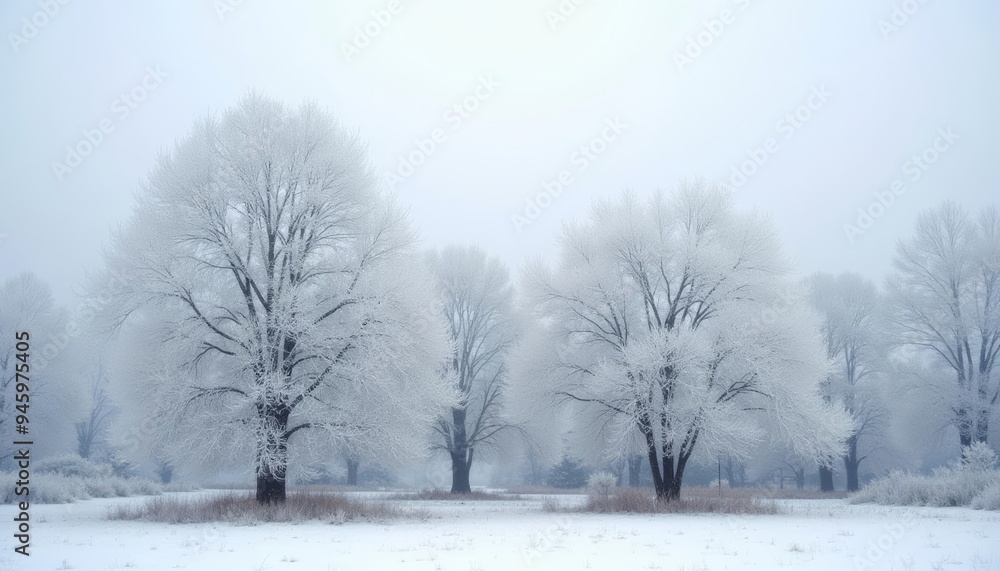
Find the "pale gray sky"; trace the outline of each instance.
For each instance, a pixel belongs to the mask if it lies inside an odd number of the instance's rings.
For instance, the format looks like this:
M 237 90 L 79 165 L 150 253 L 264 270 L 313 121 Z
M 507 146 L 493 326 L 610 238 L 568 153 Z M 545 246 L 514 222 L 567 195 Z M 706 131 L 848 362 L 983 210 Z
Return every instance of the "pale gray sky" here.
M 729 182 L 733 168 L 759 147 L 768 160 L 735 192 L 740 206 L 771 212 L 802 272 L 856 270 L 879 279 L 886 273 L 896 239 L 911 232 L 918 213 L 951 197 L 971 208 L 997 199 L 994 169 L 1000 113 L 1000 36 L 995 33 L 1000 6 L 991 1 L 831 0 L 798 3 L 757 0 L 670 1 L 554 0 L 421 0 L 402 4 L 386 26 L 371 15 L 398 6 L 386 0 L 340 1 L 191 0 L 154 2 L 43 0 L 0 4 L 2 89 L 0 93 L 2 201 L 0 213 L 0 280 L 29 269 L 51 283 L 62 301 L 70 302 L 86 270 L 97 267 L 111 230 L 127 218 L 135 191 L 159 152 L 184 135 L 199 115 L 224 109 L 252 89 L 295 105 L 306 99 L 317 100 L 369 141 L 373 163 L 384 173 L 396 172 L 400 159 L 441 128 L 436 149 L 395 190 L 429 244 L 477 243 L 517 268 L 528 255 L 552 255 L 560 221 L 584 214 L 592 199 L 629 188 L 646 193 L 694 176 Z M 896 180 L 905 180 L 907 190 L 853 243 L 843 229 Z M 565 169 L 573 182 L 519 233 L 511 218 Z M 109 131 L 72 172 L 54 173 L 52 165 L 103 123 Z M 906 162 L 937 142 L 937 161 L 916 173 Z M 453 104 L 477 95 L 475 112 L 448 115 Z M 351 55 L 344 50 L 366 26 L 374 33 Z M 614 140 L 593 143 L 592 159 L 576 152 L 603 134 Z M 120 99 L 135 88 L 141 102 Z M 937 131 L 950 128 L 956 138 L 941 139 Z

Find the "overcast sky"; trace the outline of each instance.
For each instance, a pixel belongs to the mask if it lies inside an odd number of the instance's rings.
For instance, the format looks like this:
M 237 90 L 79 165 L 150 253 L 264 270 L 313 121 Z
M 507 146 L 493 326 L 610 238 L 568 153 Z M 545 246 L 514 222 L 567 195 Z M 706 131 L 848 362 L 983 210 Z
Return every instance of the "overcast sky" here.
M 758 0 L 693 1 L 520 0 L 316 1 L 219 0 L 94 2 L 45 0 L 1 3 L 0 168 L 0 280 L 30 269 L 52 285 L 61 302 L 71 302 L 87 270 L 98 268 L 112 229 L 127 220 L 137 188 L 157 157 L 206 113 L 219 113 L 251 89 L 295 105 L 307 99 L 318 101 L 369 142 L 372 162 L 385 177 L 439 129 L 437 146 L 405 180 L 388 181 L 429 244 L 475 243 L 499 255 L 515 269 L 531 255 L 552 256 L 561 221 L 584 215 L 591 200 L 629 188 L 645 193 L 696 177 L 718 182 L 744 182 L 733 189 L 739 206 L 771 212 L 800 271 L 857 271 L 881 280 L 889 268 L 895 241 L 911 232 L 918 213 L 951 197 L 971 209 L 996 199 L 995 169 L 1000 116 L 1000 35 L 996 34 L 1000 5 L 989 0 L 947 1 L 835 0 L 796 3 Z M 572 182 L 528 224 L 517 229 L 512 218 L 565 170 Z M 844 229 L 898 179 L 906 185 L 865 232 L 850 239 Z M 745 182 L 731 175 L 749 153 L 767 159 Z M 67 145 L 89 151 L 76 167 L 67 166 Z M 84 132 L 107 130 L 90 150 Z M 906 163 L 924 152 L 934 162 Z M 475 110 L 453 111 L 460 102 Z

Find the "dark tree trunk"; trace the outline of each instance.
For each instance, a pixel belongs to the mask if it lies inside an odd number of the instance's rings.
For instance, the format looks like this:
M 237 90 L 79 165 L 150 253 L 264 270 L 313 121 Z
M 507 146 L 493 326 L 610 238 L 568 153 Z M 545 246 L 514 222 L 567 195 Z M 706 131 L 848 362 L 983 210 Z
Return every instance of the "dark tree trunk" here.
M 658 451 L 652 432 L 647 425 L 640 424 L 639 428 L 644 435 L 647 445 L 647 456 L 658 501 L 664 501 L 668 502 L 679 500 L 683 474 L 697 438 L 697 432 L 689 434 L 680 448 L 682 452 L 676 459 L 676 467 L 672 443 L 664 443 L 662 451 Z
M 161 484 L 165 485 L 170 483 L 172 479 L 173 468 L 170 464 L 166 463 L 161 463 L 158 467 L 158 474 L 160 478 Z
M 451 449 L 449 451 L 452 462 L 452 473 L 453 477 L 451 494 L 471 493 L 470 474 L 473 457 L 473 450 L 468 443 L 466 428 L 466 410 L 454 408 L 453 413 Z
M 257 504 L 283 503 L 286 499 L 286 484 L 283 476 L 280 477 L 271 470 L 266 468 L 259 471 L 257 477 L 256 498 Z
M 797 489 L 804 489 L 805 485 L 805 468 L 797 468 L 793 470 Z
M 633 455 L 628 458 L 628 487 L 637 487 L 641 485 L 640 481 L 642 465 L 642 455 Z
M 964 407 L 960 407 L 957 413 L 957 426 L 959 434 L 960 446 L 964 448 L 972 444 L 973 440 L 973 424 L 969 417 L 969 411 Z
M 833 472 L 832 468 L 824 466 L 820 466 L 819 470 L 820 486 L 820 490 L 823 492 L 830 492 L 834 491 Z
M 347 484 L 353 486 L 358 485 L 358 478 L 359 460 L 347 458 Z
M 844 461 L 847 484 L 847 491 L 857 491 L 859 487 L 858 471 L 861 461 L 858 457 L 857 450 L 857 444 L 858 436 L 855 434 L 848 439 L 848 448 L 847 453 L 844 457 Z
M 455 494 L 471 492 L 470 477 L 471 459 L 467 459 L 462 455 L 451 454 L 453 479 L 451 493 Z
M 257 444 L 260 448 L 258 455 L 256 479 L 256 499 L 258 504 L 283 503 L 286 499 L 286 474 L 288 459 L 288 439 L 286 434 L 290 409 L 280 405 L 265 406 L 261 405 L 259 410 L 273 427 L 273 431 L 268 431 Z M 263 461 L 264 455 L 273 459 L 271 462 Z

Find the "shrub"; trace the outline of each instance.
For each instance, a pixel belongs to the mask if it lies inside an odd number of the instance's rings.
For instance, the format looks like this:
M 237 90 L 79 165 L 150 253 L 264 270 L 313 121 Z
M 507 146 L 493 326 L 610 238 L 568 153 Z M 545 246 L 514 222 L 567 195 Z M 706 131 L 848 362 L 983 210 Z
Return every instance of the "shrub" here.
M 962 460 L 961 469 L 968 471 L 989 471 L 994 469 L 997 464 L 997 454 L 989 445 L 984 442 L 976 442 L 969 446 L 963 447 L 962 452 Z
M 94 462 L 75 455 L 64 455 L 43 460 L 33 463 L 32 467 L 35 474 L 54 474 L 74 478 L 108 478 L 114 476 L 114 471 L 111 466 Z
M 122 478 L 114 476 L 114 472 L 110 466 L 98 464 L 73 456 L 64 456 L 37 462 L 31 475 L 29 500 L 35 503 L 56 504 L 96 498 L 125 497 L 139 495 L 159 495 L 163 489 L 151 481 L 141 478 Z M 17 478 L 16 473 L 4 473 L 0 478 L 3 482 L 2 503 L 12 503 L 23 498 L 15 495 L 15 482 Z
M 591 475 L 588 479 L 588 496 L 594 499 L 607 501 L 610 497 L 616 486 L 617 480 L 613 474 L 603 471 Z
M 970 503 L 971 508 L 979 510 L 985 510 L 1000 511 L 1000 481 L 996 481 L 987 487 L 972 499 Z
M 339 494 L 308 492 L 291 492 L 284 503 L 268 505 L 257 504 L 254 493 L 224 493 L 192 498 L 164 497 L 151 499 L 141 505 L 123 505 L 112 508 L 106 516 L 111 520 L 144 521 L 176 524 L 220 522 L 242 525 L 250 525 L 269 522 L 291 522 L 321 520 L 331 523 L 343 523 L 349 521 L 382 521 L 403 517 L 427 517 L 422 512 L 405 511 L 382 502 L 355 500 Z
M 850 503 L 874 503 L 886 505 L 947 507 L 960 506 L 970 506 L 974 500 L 1000 481 L 1000 471 L 992 470 L 972 469 L 965 466 L 961 468 L 938 468 L 930 475 L 920 475 L 894 471 L 885 478 L 871 483 L 863 489 L 849 498 Z M 985 497 L 982 503 L 989 504 Z
M 15 483 L 18 477 L 13 473 L 4 473 L 2 478 L 3 482 L 3 503 L 14 503 L 21 500 L 26 499 L 33 503 L 48 504 L 69 503 L 78 499 L 89 499 L 91 496 L 82 480 L 49 473 L 32 474 L 30 484 L 30 495 L 27 497 L 15 495 Z

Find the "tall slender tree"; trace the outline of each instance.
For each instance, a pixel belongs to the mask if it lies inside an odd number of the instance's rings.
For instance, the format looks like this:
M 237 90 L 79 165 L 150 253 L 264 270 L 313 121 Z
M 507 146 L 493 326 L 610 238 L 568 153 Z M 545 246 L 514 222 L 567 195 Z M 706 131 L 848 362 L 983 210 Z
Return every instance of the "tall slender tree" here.
M 879 369 L 885 362 L 886 333 L 882 321 L 882 298 L 875 285 L 858 274 L 834 275 L 819 273 L 810 277 L 809 282 L 813 307 L 820 313 L 828 355 L 835 365 L 824 384 L 825 397 L 843 406 L 852 419 L 853 426 L 843 458 L 848 491 L 857 491 L 859 486 L 858 472 L 861 464 L 878 446 L 878 440 L 882 435 L 885 411 L 877 385 Z
M 453 383 L 458 395 L 458 401 L 436 425 L 441 447 L 449 454 L 452 465 L 452 493 L 467 493 L 471 491 L 470 473 L 476 451 L 494 444 L 501 431 L 512 429 L 514 425 L 504 413 L 504 401 L 507 376 L 507 355 L 517 336 L 514 315 L 513 290 L 507 269 L 498 258 L 487 256 L 480 248 L 451 246 L 439 252 L 433 251 L 427 255 L 428 266 L 437 279 L 437 285 L 452 344 L 452 353 L 447 360 L 445 377 Z
M 996 366 L 1000 350 L 1000 211 L 995 207 L 984 208 L 976 218 L 954 203 L 948 202 L 919 216 L 914 236 L 899 243 L 894 260 L 895 270 L 888 282 L 887 292 L 893 305 L 890 313 L 899 332 L 901 342 L 925 352 L 952 372 L 954 382 L 947 393 L 940 395 L 943 406 L 950 410 L 950 423 L 957 428 L 960 443 L 963 447 L 988 440 L 990 422 L 1000 410 L 1000 380 Z

